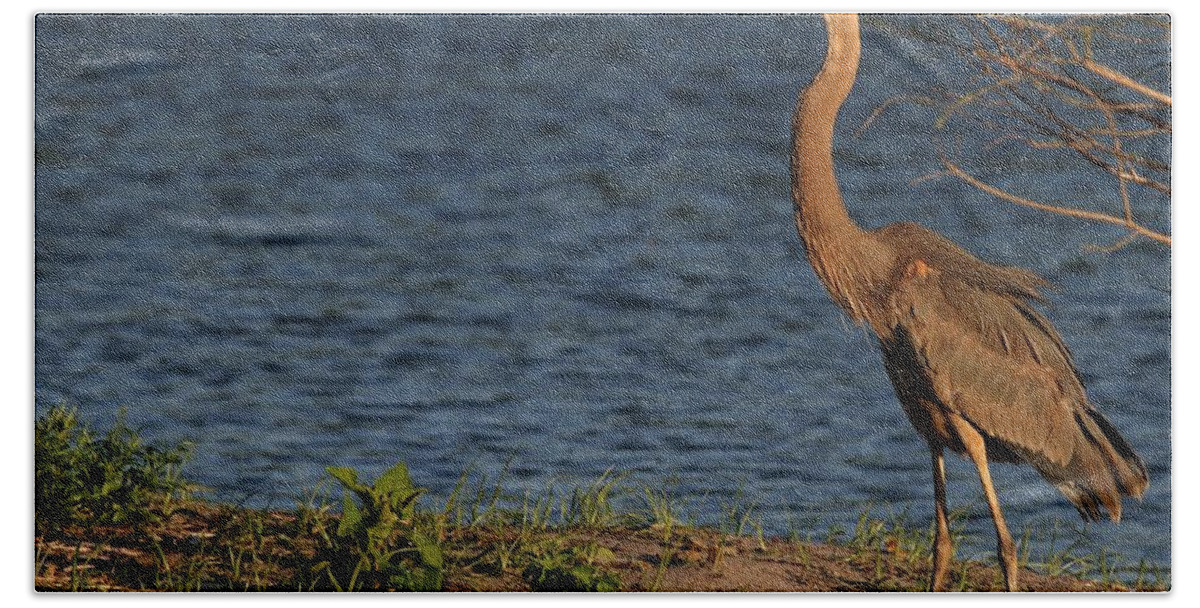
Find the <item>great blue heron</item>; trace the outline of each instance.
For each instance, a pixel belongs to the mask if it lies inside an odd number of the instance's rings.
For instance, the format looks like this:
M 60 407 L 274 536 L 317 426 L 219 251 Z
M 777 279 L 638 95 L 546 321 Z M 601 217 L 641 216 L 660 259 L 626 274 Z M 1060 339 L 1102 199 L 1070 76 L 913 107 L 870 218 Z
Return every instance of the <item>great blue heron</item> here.
M 801 97 L 793 118 L 792 187 L 797 227 L 811 265 L 835 302 L 858 324 L 865 323 L 877 335 L 887 373 L 908 419 L 929 444 L 933 473 L 936 528 L 930 589 L 944 590 L 953 549 L 946 513 L 944 449 L 966 455 L 976 467 L 996 530 L 998 556 L 1008 591 L 1018 589 L 1016 551 L 988 471 L 988 462 L 1029 463 L 1072 502 L 1084 520 L 1099 520 L 1105 510 L 1113 521 L 1120 521 L 1123 496 L 1140 497 L 1149 483 L 1144 463 L 1108 420 L 1090 404 L 1066 345 L 1048 320 L 1033 307 L 1047 281 L 1028 270 L 983 262 L 942 236 L 913 223 L 899 223 L 865 231 L 848 216 L 835 176 L 831 152 L 836 117 L 856 78 L 861 45 L 857 15 L 825 15 L 829 48 L 821 70 Z

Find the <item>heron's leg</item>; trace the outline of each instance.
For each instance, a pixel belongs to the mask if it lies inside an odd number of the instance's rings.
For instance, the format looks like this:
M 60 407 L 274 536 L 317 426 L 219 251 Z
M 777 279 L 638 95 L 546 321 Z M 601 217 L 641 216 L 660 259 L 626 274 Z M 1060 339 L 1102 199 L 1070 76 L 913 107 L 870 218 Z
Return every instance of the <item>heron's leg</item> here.
M 933 567 L 930 586 L 930 591 L 942 591 L 947 589 L 949 567 L 954 551 L 953 543 L 949 532 L 946 501 L 946 485 L 943 449 L 940 445 L 936 446 L 930 444 L 934 487 L 936 532 L 933 544 Z
M 969 457 L 977 469 L 988 505 L 995 524 L 998 544 L 997 550 L 998 556 L 1005 580 L 1006 590 L 1011 591 L 1018 590 L 1018 575 L 1015 546 L 1002 514 L 998 499 L 988 469 L 985 441 L 982 435 L 966 420 L 953 415 L 950 420 Z

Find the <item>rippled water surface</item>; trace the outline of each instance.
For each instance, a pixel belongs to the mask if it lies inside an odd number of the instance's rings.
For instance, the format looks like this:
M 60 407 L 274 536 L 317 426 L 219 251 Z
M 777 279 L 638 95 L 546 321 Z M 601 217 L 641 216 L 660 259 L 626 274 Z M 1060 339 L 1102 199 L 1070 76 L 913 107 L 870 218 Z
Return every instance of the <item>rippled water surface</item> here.
M 396 460 L 407 460 L 419 481 L 443 497 L 468 465 L 493 477 L 510 458 L 513 489 L 586 482 L 612 466 L 715 506 L 742 489 L 777 534 L 792 526 L 850 525 L 864 506 L 907 511 L 917 521 L 932 513 L 927 451 L 895 400 L 871 336 L 845 320 L 808 268 L 792 223 L 786 165 L 791 105 L 825 53 L 821 21 L 809 16 L 419 17 L 66 17 L 44 16 L 37 20 L 36 390 L 39 409 L 58 402 L 79 405 L 88 418 L 105 424 L 121 404 L 150 439 L 199 443 L 190 473 L 222 499 L 285 507 L 335 463 L 377 473 Z M 940 231 L 989 260 L 1031 267 L 1060 285 L 1048 313 L 1072 347 L 1091 395 L 1142 454 L 1154 480 L 1142 504 L 1129 505 L 1124 523 L 1089 527 L 1091 541 L 1131 557 L 1170 563 L 1170 256 L 1165 247 L 1136 245 L 1111 254 L 1086 252 L 1082 245 L 1116 241 L 1119 232 L 1009 207 L 948 179 L 916 180 L 939 167 L 928 137 L 930 118 L 910 108 L 886 112 L 857 138 L 852 132 L 884 99 L 954 73 L 876 19 L 865 22 L 863 71 L 839 126 L 838 162 L 851 211 L 866 226 L 912 218 Z M 1000 465 L 993 470 L 1013 527 L 1078 521 L 1070 505 L 1030 469 Z M 1070 201 L 1116 195 L 1092 175 L 1025 165 L 1013 178 Z M 974 554 L 990 554 L 991 534 L 972 467 L 956 459 L 950 462 L 951 502 L 971 507 Z

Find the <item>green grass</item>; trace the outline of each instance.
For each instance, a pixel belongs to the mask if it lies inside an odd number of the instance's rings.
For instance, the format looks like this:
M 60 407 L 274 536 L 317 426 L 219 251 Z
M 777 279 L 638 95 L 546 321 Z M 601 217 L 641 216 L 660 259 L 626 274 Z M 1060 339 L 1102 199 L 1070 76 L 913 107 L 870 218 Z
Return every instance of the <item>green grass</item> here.
M 1018 543 L 1018 566 L 1049 576 L 1065 576 L 1108 583 L 1125 583 L 1137 588 L 1164 588 L 1170 585 L 1169 571 L 1143 560 L 1135 562 L 1104 547 L 1092 550 L 1085 527 L 1055 520 L 1041 533 L 1031 525 L 1026 527 Z M 827 537 L 832 543 L 844 545 L 854 550 L 856 556 L 877 555 L 881 552 L 891 553 L 910 565 L 930 563 L 934 527 L 930 523 L 926 528 L 913 524 L 904 510 L 897 514 L 877 515 L 866 509 L 860 513 L 853 529 L 848 535 L 841 526 L 831 526 Z M 956 547 L 961 547 L 965 536 L 966 508 L 958 508 L 949 513 L 952 541 Z M 960 581 L 967 563 L 976 560 L 959 555 L 958 576 Z M 996 566 L 995 557 L 989 553 L 976 561 Z
M 267 590 L 440 590 L 448 581 L 483 576 L 535 590 L 602 591 L 621 589 L 612 552 L 596 540 L 606 530 L 624 530 L 655 539 L 656 553 L 640 589 L 660 589 L 672 565 L 695 561 L 695 535 L 709 530 L 708 565 L 716 572 L 732 539 L 750 539 L 757 552 L 778 551 L 765 535 L 759 506 L 739 487 L 717 502 L 711 521 L 695 516 L 695 505 L 707 497 L 689 497 L 611 469 L 580 485 L 554 480 L 539 489 L 507 490 L 510 462 L 493 478 L 468 467 L 443 501 L 417 486 L 403 462 L 370 481 L 351 468 L 330 467 L 326 478 L 300 498 L 289 512 L 272 512 L 205 503 L 188 498 L 190 485 L 180 473 L 192 447 L 147 445 L 119 414 L 110 430 L 97 434 L 79 419 L 77 411 L 53 406 L 35 422 L 36 529 L 35 575 L 55 582 L 54 589 L 87 590 L 114 584 L 133 589 L 262 591 Z M 807 568 L 819 557 L 812 539 L 823 537 L 870 573 L 877 590 L 919 590 L 896 585 L 895 569 L 921 570 L 931 563 L 932 524 L 914 523 L 905 511 L 886 510 L 863 510 L 851 526 L 834 525 L 822 530 L 790 520 L 786 543 L 800 566 Z M 1159 589 L 1170 586 L 1170 570 L 1144 561 L 1133 563 L 1109 551 L 1088 552 L 1082 530 L 1058 523 L 1025 528 L 1018 545 L 1021 564 L 1046 575 L 1066 575 Z M 951 585 L 968 589 L 974 561 L 956 561 Z M 117 544 L 142 557 L 117 564 L 96 557 Z M 965 510 L 951 512 L 951 531 L 957 546 L 962 538 Z
M 190 443 L 168 447 L 144 443 L 139 434 L 125 423 L 123 410 L 118 412 L 115 422 L 107 432 L 98 434 L 79 418 L 77 410 L 55 405 L 35 421 L 35 528 L 38 535 L 52 536 L 74 526 L 89 527 L 108 524 L 142 523 L 162 512 L 169 513 L 173 504 L 186 497 L 189 487 L 179 473 L 192 452 Z

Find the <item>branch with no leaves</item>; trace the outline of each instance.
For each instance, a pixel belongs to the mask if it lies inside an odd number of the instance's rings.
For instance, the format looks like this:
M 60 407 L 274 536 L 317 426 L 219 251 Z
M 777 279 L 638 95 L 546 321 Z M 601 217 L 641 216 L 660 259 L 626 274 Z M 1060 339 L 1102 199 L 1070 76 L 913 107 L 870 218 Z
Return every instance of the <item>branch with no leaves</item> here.
M 982 191 L 1012 203 L 1051 213 L 1087 220 L 1107 223 L 1124 227 L 1134 234 L 1146 237 L 1171 246 L 1171 237 L 1145 227 L 1135 222 L 1131 216 L 1119 217 L 1078 208 L 1053 205 L 1023 198 L 981 181 L 968 173 L 945 157 L 943 155 L 942 161 L 948 173 Z
M 1008 202 L 1054 214 L 1120 226 L 1129 231 L 1128 236 L 1106 250 L 1120 249 L 1141 236 L 1169 246 L 1171 235 L 1144 226 L 1135 217 L 1170 206 L 1172 97 L 1147 84 L 1143 77 L 1157 73 L 1160 81 L 1165 75 L 1156 61 L 1146 65 L 1150 68 L 1135 78 L 1102 61 L 1096 53 L 1103 42 L 1109 55 L 1135 52 L 1135 45 L 1147 45 L 1140 56 L 1154 57 L 1169 38 L 1169 22 L 1157 21 L 1150 15 L 1111 20 L 1083 15 L 1044 20 L 1021 15 L 971 16 L 963 20 L 966 36 L 953 36 L 945 41 L 975 68 L 977 76 L 967 81 L 964 92 L 944 91 L 921 100 L 942 100 L 934 126 L 938 132 L 959 131 L 994 135 L 988 145 L 1024 145 L 1023 157 L 1033 153 L 1050 155 L 1044 166 L 1059 166 L 1071 156 L 1115 179 L 1115 197 L 1118 208 L 1113 214 L 1038 201 L 985 183 L 942 154 L 945 174 Z M 875 112 L 871 118 L 895 101 L 895 97 Z M 1166 31 L 1166 38 L 1154 38 Z

